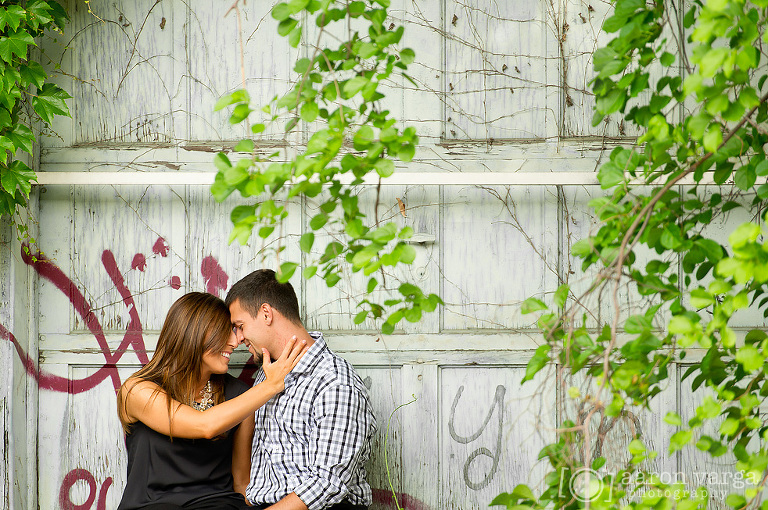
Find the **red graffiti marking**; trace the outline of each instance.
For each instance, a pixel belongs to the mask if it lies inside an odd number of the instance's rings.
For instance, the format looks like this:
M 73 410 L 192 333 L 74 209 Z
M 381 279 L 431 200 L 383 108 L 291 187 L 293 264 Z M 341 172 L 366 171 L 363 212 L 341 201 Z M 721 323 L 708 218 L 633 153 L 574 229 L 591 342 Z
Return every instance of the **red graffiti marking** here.
M 152 247 L 153 253 L 161 255 L 162 257 L 166 257 L 169 251 L 169 246 L 165 240 L 160 236 Z
M 209 255 L 203 259 L 201 267 L 201 273 L 206 284 L 206 289 L 208 293 L 221 297 L 220 292 L 227 288 L 228 280 L 228 276 L 214 257 Z
M 425 503 L 408 494 L 402 493 L 395 493 L 398 503 L 403 510 L 432 510 Z M 392 491 L 384 489 L 372 489 L 373 502 L 383 505 L 388 508 L 392 507 L 395 502 Z
M 71 381 L 66 378 L 44 373 L 38 371 L 36 366 L 34 360 L 27 355 L 15 337 L 4 327 L 0 324 L 0 338 L 11 342 L 24 366 L 26 372 L 36 380 L 40 388 L 71 393 L 77 393 L 93 387 L 100 383 L 104 378 L 97 374 L 78 381 Z M 75 386 L 75 382 L 80 383 Z
M 131 269 L 137 269 L 142 272 L 144 272 L 147 264 L 145 256 L 141 253 L 137 253 L 134 257 L 131 263 Z
M 111 251 L 105 250 L 102 254 L 102 262 L 107 272 L 121 296 L 129 312 L 130 321 L 127 327 L 124 338 L 117 350 L 117 357 L 111 360 L 105 355 L 106 362 L 116 363 L 125 351 L 128 345 L 131 345 L 136 353 L 139 360 L 142 364 L 146 364 L 149 360 L 147 356 L 144 342 L 142 334 L 143 329 L 139 315 L 132 295 L 126 286 L 123 277 L 118 268 L 114 256 Z M 119 390 L 119 385 L 114 388 Z
M 133 298 L 118 267 L 113 253 L 106 249 L 102 254 L 102 263 L 128 310 L 130 319 L 123 340 L 114 352 L 109 348 L 101 325 L 85 297 L 68 276 L 49 259 L 41 253 L 31 253 L 26 246 L 21 255 L 25 263 L 33 267 L 40 276 L 49 281 L 65 295 L 96 340 L 104 357 L 105 363 L 93 374 L 82 379 L 72 380 L 38 371 L 35 361 L 29 357 L 14 336 L 0 324 L 0 338 L 12 342 L 27 372 L 37 380 L 40 388 L 74 394 L 90 390 L 109 377 L 116 391 L 122 384 L 116 367 L 123 354 L 131 348 L 143 365 L 149 361 L 143 338 L 143 327 Z M 210 256 L 205 259 L 201 270 L 206 280 L 209 292 L 226 288 L 228 277 L 214 258 Z M 256 368 L 250 360 L 239 377 L 243 380 L 252 382 Z M 165 256 L 169 250 L 164 238 L 159 238 L 152 250 Z M 170 285 L 175 289 L 181 288 L 181 282 L 178 276 L 170 278 Z M 132 264 L 137 262 L 137 257 L 142 257 L 144 263 L 143 255 L 137 253 Z
M 27 373 L 37 381 L 40 389 L 50 390 L 75 394 L 90 390 L 109 377 L 116 391 L 122 385 L 117 369 L 117 364 L 130 347 L 143 365 L 148 359 L 143 338 L 143 328 L 133 296 L 127 287 L 112 252 L 106 249 L 102 254 L 102 264 L 128 310 L 130 319 L 123 340 L 114 352 L 109 348 L 102 327 L 89 302 L 68 276 L 49 259 L 41 253 L 31 253 L 26 246 L 21 250 L 22 260 L 31 267 L 43 278 L 49 281 L 66 296 L 76 312 L 97 341 L 105 362 L 95 373 L 85 378 L 73 380 L 39 371 L 34 360 L 27 354 L 11 332 L 0 323 L 0 338 L 12 343 Z M 96 500 L 96 510 L 106 510 L 106 497 L 113 480 L 110 476 L 102 483 L 97 498 L 95 477 L 86 469 L 74 469 L 65 476 L 60 488 L 59 505 L 63 510 L 89 510 Z M 205 260 L 201 269 L 207 285 L 208 291 L 215 294 L 226 288 L 228 277 L 214 258 L 209 256 Z M 76 504 L 70 500 L 70 489 L 79 481 L 86 482 L 89 490 L 87 500 L 82 504 Z M 251 384 L 257 369 L 251 357 L 238 378 Z M 147 259 L 141 254 L 135 254 L 130 268 L 144 271 Z M 153 248 L 154 253 L 167 256 L 169 246 L 160 237 Z M 174 288 L 180 288 L 180 278 L 175 276 L 169 281 Z M 418 506 L 413 509 L 421 510 Z
M 96 316 L 84 296 L 74 284 L 55 264 L 40 253 L 26 253 L 23 248 L 21 254 L 25 263 L 32 266 L 40 276 L 48 280 L 67 296 L 74 309 L 80 316 L 90 331 L 95 337 L 105 359 L 105 364 L 95 373 L 83 379 L 71 380 L 50 376 L 40 373 L 31 372 L 28 366 L 27 372 L 37 376 L 41 387 L 48 389 L 70 393 L 80 393 L 91 389 L 108 377 L 112 379 L 113 386 L 116 390 L 120 387 L 121 383 L 115 364 L 121 357 L 126 345 L 130 343 L 136 347 L 139 358 L 143 363 L 148 362 L 139 324 L 139 336 L 137 340 L 126 332 L 126 336 L 117 351 L 117 355 L 113 354 L 108 345 L 102 328 Z M 27 356 L 20 353 L 23 361 Z
M 60 508 L 64 510 L 86 510 L 90 509 L 96 499 L 96 482 L 94 476 L 88 471 L 84 469 L 74 469 L 65 476 L 60 489 L 59 500 Z M 70 491 L 76 482 L 81 480 L 86 482 L 89 488 L 87 500 L 82 504 L 78 505 L 72 502 L 69 496 Z M 102 484 L 99 491 L 96 510 L 106 510 L 106 497 L 107 491 L 113 482 L 112 477 L 108 477 Z

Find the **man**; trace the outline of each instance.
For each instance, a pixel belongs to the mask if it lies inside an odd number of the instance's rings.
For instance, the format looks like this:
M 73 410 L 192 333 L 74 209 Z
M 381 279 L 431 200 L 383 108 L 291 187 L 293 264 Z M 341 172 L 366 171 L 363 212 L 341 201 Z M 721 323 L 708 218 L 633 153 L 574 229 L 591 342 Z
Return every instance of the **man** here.
M 227 295 L 226 303 L 230 310 L 233 327 L 239 341 L 245 343 L 256 359 L 264 347 L 274 360 L 281 352 L 287 341 L 293 337 L 307 342 L 308 350 L 299 363 L 285 379 L 285 391 L 256 411 L 251 463 L 251 480 L 246 490 L 247 500 L 258 508 L 273 510 L 363 510 L 371 504 L 372 499 L 364 465 L 370 455 L 370 440 L 375 430 L 375 421 L 364 384 L 350 364 L 329 350 L 320 332 L 307 332 L 300 319 L 298 301 L 291 284 L 276 281 L 275 271 L 264 269 L 253 272 L 237 282 Z M 263 373 L 258 373 L 255 384 L 263 380 Z

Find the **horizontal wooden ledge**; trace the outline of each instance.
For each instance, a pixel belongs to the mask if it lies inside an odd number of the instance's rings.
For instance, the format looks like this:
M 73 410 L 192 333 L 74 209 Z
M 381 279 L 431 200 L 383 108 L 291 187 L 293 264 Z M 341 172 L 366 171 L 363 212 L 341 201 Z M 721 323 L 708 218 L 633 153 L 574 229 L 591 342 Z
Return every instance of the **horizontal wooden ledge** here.
M 515 185 L 522 186 L 548 186 L 599 185 L 596 172 L 520 172 L 514 173 L 492 172 L 483 173 L 461 172 L 444 172 L 422 173 L 397 172 L 391 176 L 381 180 L 375 175 L 366 176 L 362 185 L 395 185 L 404 186 L 429 185 L 474 186 Z M 208 186 L 214 182 L 216 172 L 37 172 L 37 185 L 201 185 Z M 679 181 L 679 185 L 694 185 L 692 175 Z M 343 175 L 340 180 L 347 185 L 353 181 L 352 176 Z M 703 185 L 713 185 L 713 180 L 707 176 L 698 184 Z
M 391 176 L 381 180 L 381 185 L 598 185 L 596 174 L 591 172 L 549 172 L 505 173 L 476 173 L 462 172 L 416 173 L 397 172 Z M 212 185 L 216 172 L 37 172 L 37 181 L 38 185 Z M 363 185 L 379 185 L 378 176 L 372 175 L 364 179 Z M 346 184 L 353 182 L 352 176 L 342 176 L 341 181 Z

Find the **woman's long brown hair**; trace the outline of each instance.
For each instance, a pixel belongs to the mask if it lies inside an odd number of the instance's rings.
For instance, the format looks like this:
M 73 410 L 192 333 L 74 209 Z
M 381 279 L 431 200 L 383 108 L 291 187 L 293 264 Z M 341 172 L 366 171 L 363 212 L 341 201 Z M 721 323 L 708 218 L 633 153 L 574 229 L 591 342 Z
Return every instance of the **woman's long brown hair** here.
M 173 429 L 173 412 L 171 408 L 171 399 L 184 403 L 188 403 L 194 400 L 200 380 L 203 354 L 211 350 L 216 351 L 223 350 L 231 332 L 230 312 L 224 302 L 210 293 L 192 292 L 181 297 L 170 307 L 162 328 L 154 355 L 150 361 L 130 378 L 149 381 L 158 385 L 158 391 L 164 391 L 168 396 L 168 411 L 171 434 Z M 118 414 L 124 430 L 128 434 L 131 425 L 128 421 L 122 387 L 118 394 Z M 218 405 L 223 399 L 223 375 L 213 374 L 210 379 L 214 390 L 214 402 Z

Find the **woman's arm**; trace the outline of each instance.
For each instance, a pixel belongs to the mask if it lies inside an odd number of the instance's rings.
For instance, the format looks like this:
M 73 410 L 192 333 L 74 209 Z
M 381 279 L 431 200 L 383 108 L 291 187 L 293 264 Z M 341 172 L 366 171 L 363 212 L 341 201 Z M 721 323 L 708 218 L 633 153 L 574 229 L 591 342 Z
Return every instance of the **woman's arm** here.
M 205 411 L 201 412 L 168 397 L 166 393 L 156 384 L 148 381 L 130 379 L 120 388 L 125 405 L 124 410 L 128 423 L 140 421 L 157 432 L 175 437 L 195 439 L 200 438 L 213 438 L 235 426 L 284 389 L 284 377 L 295 367 L 306 348 L 306 341 L 297 342 L 295 337 L 289 341 L 281 355 L 275 362 L 271 362 L 268 351 L 263 350 L 263 369 L 267 379 L 237 397 L 223 402 Z M 168 407 L 169 399 L 171 412 L 169 419 Z
M 239 426 L 235 433 L 233 445 L 232 469 L 234 484 L 234 491 L 239 493 L 245 496 L 245 491 L 250 481 L 250 474 L 252 441 L 254 433 L 254 417 L 252 413 Z

